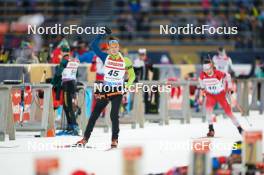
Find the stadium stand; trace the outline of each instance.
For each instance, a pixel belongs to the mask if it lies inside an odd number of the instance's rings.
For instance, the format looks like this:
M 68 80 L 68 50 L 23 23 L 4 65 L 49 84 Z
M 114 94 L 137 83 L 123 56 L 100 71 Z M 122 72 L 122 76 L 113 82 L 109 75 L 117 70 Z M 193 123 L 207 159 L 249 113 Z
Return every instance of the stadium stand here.
M 259 1 L 248 1 L 248 4 L 238 1 L 208 1 L 194 0 L 184 1 L 178 0 L 158 1 L 160 0 L 152 1 L 141 1 L 141 3 L 136 1 L 129 1 L 117 0 L 114 5 L 114 10 L 115 14 L 114 19 L 115 23 L 112 23 L 112 27 L 116 29 L 116 33 L 121 37 L 126 35 L 128 39 L 138 40 L 150 43 L 160 43 L 162 37 L 162 41 L 166 43 L 177 44 L 181 45 L 184 44 L 188 45 L 193 44 L 201 45 L 212 44 L 216 45 L 223 44 L 233 44 L 240 38 L 247 40 L 248 47 L 252 47 L 252 41 L 248 38 L 256 38 L 261 31 L 261 27 L 256 25 L 256 20 L 262 18 L 261 12 L 263 12 L 263 4 Z M 238 26 L 240 35 L 229 36 L 225 35 L 220 36 L 216 35 L 211 38 L 207 35 L 185 35 L 169 36 L 159 35 L 159 25 L 164 24 L 180 26 L 185 26 L 187 23 L 196 25 L 207 24 L 214 26 Z M 125 30 L 124 26 L 129 26 L 130 30 Z M 138 11 L 133 12 L 137 5 Z M 133 30 L 133 36 L 130 34 Z
M 149 50 L 161 50 L 160 45 L 164 46 L 171 55 L 176 64 L 184 57 L 188 58 L 192 62 L 199 62 L 199 56 L 197 52 L 202 51 L 211 51 L 219 46 L 224 46 L 229 50 L 239 49 L 243 50 L 247 50 L 264 47 L 263 24 L 264 19 L 263 2 L 259 0 L 248 1 L 234 0 L 189 0 L 185 1 L 179 0 L 121 0 L 107 1 L 99 0 L 95 1 L 73 0 L 60 1 L 42 0 L 12 0 L 8 1 L 0 0 L 0 45 L 7 49 L 18 48 L 21 41 L 32 37 L 25 34 L 19 22 L 22 16 L 36 14 L 40 14 L 45 17 L 42 26 L 51 26 L 58 22 L 63 25 L 74 24 L 81 26 L 109 26 L 113 31 L 114 35 L 122 39 L 122 44 L 130 50 L 137 50 L 137 46 L 145 47 Z M 189 34 L 183 34 L 175 35 L 171 34 L 165 35 L 160 35 L 160 24 L 172 26 L 184 26 L 189 23 L 198 26 L 205 24 L 215 27 L 220 26 L 237 26 L 239 31 L 238 35 L 213 35 L 203 34 L 199 35 Z M 46 50 L 40 55 L 47 55 L 51 45 L 54 46 L 61 40 L 62 36 L 48 35 L 43 35 L 42 50 Z M 90 42 L 93 36 L 84 34 L 66 36 L 70 41 L 81 40 Z M 1 59 L 6 60 L 6 53 L 4 53 Z M 8 51 L 10 56 L 12 51 Z M 43 62 L 49 58 L 45 58 Z

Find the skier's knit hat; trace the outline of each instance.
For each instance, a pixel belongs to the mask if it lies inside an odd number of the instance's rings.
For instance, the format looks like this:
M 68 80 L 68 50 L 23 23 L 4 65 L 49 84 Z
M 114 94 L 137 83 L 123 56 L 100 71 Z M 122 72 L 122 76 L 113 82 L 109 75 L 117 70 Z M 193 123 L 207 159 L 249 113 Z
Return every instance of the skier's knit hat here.
M 108 46 L 115 45 L 119 45 L 119 44 L 118 40 L 114 39 L 110 39 L 112 40 L 109 40 L 108 44 L 110 45 Z

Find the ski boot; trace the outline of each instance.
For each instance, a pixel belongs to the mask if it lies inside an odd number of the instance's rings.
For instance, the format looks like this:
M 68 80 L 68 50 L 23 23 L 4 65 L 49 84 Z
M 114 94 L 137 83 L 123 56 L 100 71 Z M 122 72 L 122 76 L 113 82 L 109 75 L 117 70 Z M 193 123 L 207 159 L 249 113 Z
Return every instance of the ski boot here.
M 209 130 L 208 134 L 207 132 L 207 137 L 214 137 L 215 132 L 213 131 L 215 130 Z
M 66 135 L 77 136 L 81 135 L 80 134 L 80 129 L 78 125 L 70 125 L 69 129 L 67 130 Z
M 111 148 L 117 148 L 118 144 L 118 139 L 112 139 Z
M 84 138 L 83 138 L 75 144 L 77 147 L 86 147 L 84 146 L 88 143 L 88 139 Z
M 214 125 L 209 125 L 209 132 L 207 133 L 207 137 L 214 137 L 215 133 L 213 126 Z

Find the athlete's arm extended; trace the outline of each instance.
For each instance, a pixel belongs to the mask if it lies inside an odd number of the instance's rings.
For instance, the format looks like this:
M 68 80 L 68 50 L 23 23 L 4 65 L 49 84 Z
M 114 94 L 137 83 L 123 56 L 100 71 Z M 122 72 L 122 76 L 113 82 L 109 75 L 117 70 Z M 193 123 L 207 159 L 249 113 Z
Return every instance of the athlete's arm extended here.
M 108 54 L 104 52 L 102 52 L 99 46 L 101 39 L 106 35 L 100 34 L 98 35 L 97 35 L 95 39 L 92 41 L 91 46 L 92 50 L 94 51 L 96 55 L 100 57 L 103 62 L 104 63 L 106 59 Z
M 133 65 L 130 59 L 125 57 L 126 71 L 127 69 L 128 77 L 128 81 L 126 85 L 125 86 L 126 88 L 133 84 L 134 81 L 136 77 L 135 74 L 133 67 Z

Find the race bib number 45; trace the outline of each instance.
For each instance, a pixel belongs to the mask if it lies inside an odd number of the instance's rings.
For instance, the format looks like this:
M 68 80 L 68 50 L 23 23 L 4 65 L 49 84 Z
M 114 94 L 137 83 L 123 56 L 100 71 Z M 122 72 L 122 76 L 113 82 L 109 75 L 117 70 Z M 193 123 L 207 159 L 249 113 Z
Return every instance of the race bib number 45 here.
M 118 77 L 119 74 L 121 72 L 117 70 L 110 70 L 108 73 L 109 76 Z
M 105 67 L 105 79 L 106 81 L 115 82 L 123 82 L 123 79 L 125 72 L 126 71 L 122 70 L 113 69 Z

